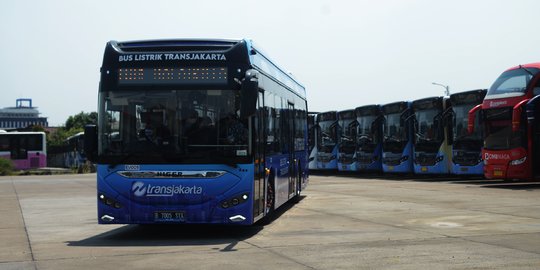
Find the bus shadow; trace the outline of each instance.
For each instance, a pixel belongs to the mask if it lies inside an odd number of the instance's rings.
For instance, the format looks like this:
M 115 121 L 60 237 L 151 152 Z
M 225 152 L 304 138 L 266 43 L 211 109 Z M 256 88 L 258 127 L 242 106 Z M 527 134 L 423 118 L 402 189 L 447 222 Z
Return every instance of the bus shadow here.
M 524 181 L 520 181 L 518 182 L 511 182 L 492 184 L 486 184 L 481 186 L 484 188 L 494 188 L 501 189 L 520 190 L 528 190 L 526 191 L 540 190 L 540 182 L 532 182 L 528 181 L 528 182 Z
M 475 179 L 463 179 L 452 181 L 450 183 L 456 184 L 460 184 L 477 185 L 482 188 L 495 188 L 500 189 L 521 190 L 535 190 L 540 189 L 540 182 L 536 180 L 535 181 L 527 180 L 514 180 L 492 179 L 477 178 Z
M 253 225 L 249 226 L 185 224 L 163 224 L 141 225 L 127 225 L 78 241 L 71 241 L 67 242 L 67 246 L 100 247 L 123 247 L 146 246 L 178 246 L 218 245 L 227 244 L 227 246 L 219 251 L 235 251 L 234 247 L 241 241 L 251 238 L 261 231 L 265 226 L 270 224 L 290 209 L 294 207 L 295 202 L 288 202 L 268 216 L 259 221 Z M 298 200 L 299 202 L 303 200 L 305 196 L 301 195 Z
M 255 235 L 264 227 L 260 226 L 236 226 L 214 225 L 167 225 L 155 224 L 153 225 L 128 225 L 97 235 L 78 241 L 74 241 L 68 242 L 68 246 L 103 247 L 123 247 L 146 246 L 173 246 L 196 245 L 211 245 L 228 244 L 229 249 L 233 247 L 239 242 Z
M 238 242 L 249 238 L 257 234 L 263 227 L 261 226 L 235 226 L 213 225 L 128 225 L 78 241 L 68 242 L 68 246 L 101 247 L 122 247 L 145 246 L 169 246 L 202 245 L 211 245 L 228 244 L 228 247 L 234 247 Z

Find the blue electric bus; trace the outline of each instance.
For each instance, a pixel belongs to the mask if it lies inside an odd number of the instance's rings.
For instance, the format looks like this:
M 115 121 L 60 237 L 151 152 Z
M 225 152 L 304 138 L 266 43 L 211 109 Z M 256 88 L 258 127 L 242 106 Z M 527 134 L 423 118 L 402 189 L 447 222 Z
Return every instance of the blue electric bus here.
M 383 130 L 383 139 L 382 164 L 383 172 L 390 173 L 413 173 L 413 122 L 412 117 L 414 117 L 411 107 L 411 103 L 407 101 L 401 101 L 383 105 L 381 109 L 384 117 Z
M 307 105 L 304 87 L 270 60 L 249 40 L 163 40 L 124 42 L 109 41 L 106 46 L 101 71 L 98 110 L 98 125 L 85 127 L 85 151 L 89 159 L 97 162 L 97 189 L 98 219 L 100 224 L 208 223 L 248 225 L 258 221 L 292 198 L 297 198 L 308 182 Z
M 317 134 L 318 129 L 316 123 L 316 117 L 317 113 L 313 112 L 308 112 L 308 119 L 307 117 L 308 125 L 308 136 L 309 158 L 309 162 L 308 166 L 309 170 L 317 170 L 317 152 L 318 154 L 317 142 L 318 132 Z
M 382 171 L 382 154 L 383 132 L 383 115 L 380 105 L 368 105 L 359 107 L 355 108 L 356 116 L 357 130 L 356 143 L 356 160 L 357 166 L 360 171 Z
M 450 101 L 452 109 L 450 116 L 452 135 L 449 137 L 452 149 L 452 173 L 458 175 L 483 175 L 483 162 L 481 153 L 483 146 L 483 130 L 480 128 L 475 129 L 473 133 L 469 134 L 467 130 L 468 124 L 468 115 L 470 110 L 477 106 L 481 105 L 487 92 L 487 89 L 480 89 L 457 93 L 450 95 Z M 481 115 L 477 113 L 474 125 L 480 127 L 480 119 Z
M 317 114 L 316 120 L 317 130 L 318 128 L 317 147 L 318 152 L 317 155 L 317 169 L 322 170 L 333 170 L 337 169 L 338 140 L 339 136 L 338 132 L 339 132 L 337 120 L 337 111 L 330 111 Z
M 451 169 L 451 150 L 447 135 L 449 128 L 444 119 L 445 110 L 450 110 L 450 103 L 448 97 L 430 97 L 413 101 L 412 106 L 414 117 L 414 138 L 413 142 L 414 156 L 414 172 L 418 174 L 449 174 Z
M 338 141 L 337 167 L 339 171 L 357 171 L 358 169 L 356 161 L 356 153 L 357 133 L 357 129 L 358 123 L 356 119 L 356 114 L 354 109 L 350 110 L 338 111 L 338 128 L 340 135 Z

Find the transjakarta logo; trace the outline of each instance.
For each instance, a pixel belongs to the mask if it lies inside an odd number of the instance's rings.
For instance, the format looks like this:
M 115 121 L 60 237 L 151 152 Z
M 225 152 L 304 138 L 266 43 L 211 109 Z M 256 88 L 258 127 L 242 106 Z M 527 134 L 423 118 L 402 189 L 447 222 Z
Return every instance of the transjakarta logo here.
M 158 185 L 146 184 L 140 181 L 138 181 L 133 184 L 131 189 L 134 195 L 138 197 L 146 196 L 147 197 L 165 197 L 177 195 L 197 195 L 202 194 L 202 187 L 198 186 L 193 186 L 171 185 Z
M 510 159 L 510 155 L 505 153 L 499 154 L 495 154 L 485 153 L 484 156 L 484 160 L 488 160 L 492 159 L 499 160 L 508 160 Z
M 121 55 L 119 57 L 119 62 L 130 62 L 151 61 L 174 60 L 194 60 L 217 61 L 226 61 L 226 58 L 224 54 L 214 53 L 159 53 L 155 54 L 143 54 Z

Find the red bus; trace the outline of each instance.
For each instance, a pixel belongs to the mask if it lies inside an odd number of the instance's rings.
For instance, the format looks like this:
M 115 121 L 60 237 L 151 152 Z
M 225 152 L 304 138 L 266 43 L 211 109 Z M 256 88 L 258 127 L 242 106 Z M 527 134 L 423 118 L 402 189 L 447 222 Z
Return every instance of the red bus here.
M 538 164 L 539 158 L 537 128 L 533 123 L 539 121 L 534 119 L 534 108 L 538 109 L 534 97 L 540 95 L 540 62 L 513 67 L 502 73 L 490 88 L 482 104 L 477 106 L 470 110 L 469 115 L 468 129 L 471 134 L 474 130 L 474 117 L 481 109 L 484 131 L 484 147 L 482 153 L 482 157 L 484 161 L 484 174 L 486 178 L 511 179 L 533 179 L 533 159 Z M 527 108 L 532 108 L 532 119 L 527 117 Z

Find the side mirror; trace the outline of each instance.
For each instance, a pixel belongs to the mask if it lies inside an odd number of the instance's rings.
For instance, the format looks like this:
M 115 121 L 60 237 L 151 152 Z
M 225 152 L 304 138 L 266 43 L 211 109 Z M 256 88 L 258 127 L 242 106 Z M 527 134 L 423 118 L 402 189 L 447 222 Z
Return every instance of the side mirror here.
M 482 110 L 482 104 L 479 104 L 474 107 L 468 112 L 468 125 L 467 130 L 469 134 L 474 134 L 475 124 L 476 113 L 481 110 Z
M 240 118 L 244 119 L 255 114 L 256 112 L 256 108 L 258 96 L 258 77 L 259 73 L 255 70 L 251 69 L 246 71 L 244 80 L 242 81 L 241 90 L 241 99 Z
M 84 151 L 88 160 L 94 163 L 97 159 L 98 141 L 98 137 L 97 126 L 95 125 L 86 125 L 84 129 Z

